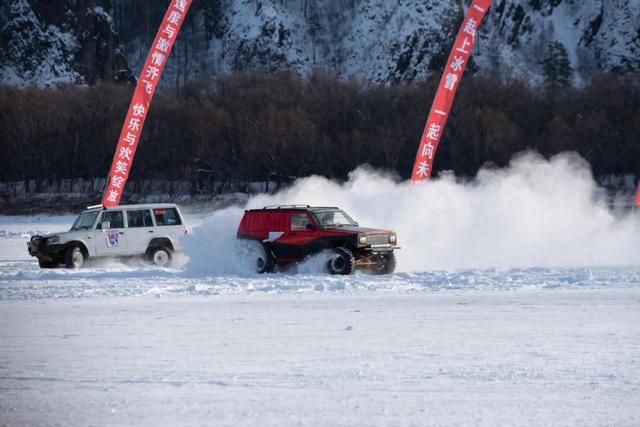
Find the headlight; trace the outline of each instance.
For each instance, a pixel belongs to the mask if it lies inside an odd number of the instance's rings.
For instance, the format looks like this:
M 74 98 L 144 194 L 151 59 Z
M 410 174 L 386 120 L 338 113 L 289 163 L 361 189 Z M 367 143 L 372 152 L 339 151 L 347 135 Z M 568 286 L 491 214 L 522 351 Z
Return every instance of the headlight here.
M 391 234 L 389 238 L 389 242 L 391 243 L 395 243 L 397 242 L 397 238 L 395 234 Z
M 359 243 L 362 244 L 366 244 L 367 242 L 367 237 L 363 235 L 359 237 Z
M 46 239 L 46 244 L 53 244 L 58 243 L 60 239 L 59 236 L 51 236 Z

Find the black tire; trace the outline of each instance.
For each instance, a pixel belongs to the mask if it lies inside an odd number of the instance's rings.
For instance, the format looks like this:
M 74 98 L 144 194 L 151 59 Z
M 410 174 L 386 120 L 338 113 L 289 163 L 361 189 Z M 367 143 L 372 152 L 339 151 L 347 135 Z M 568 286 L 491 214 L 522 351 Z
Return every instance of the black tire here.
M 256 266 L 256 272 L 260 274 L 267 273 L 272 273 L 275 269 L 275 260 L 273 256 L 269 250 L 264 245 L 260 245 L 262 248 L 262 252 L 258 254 L 256 261 L 255 268 Z
M 171 264 L 172 258 L 172 252 L 169 248 L 164 246 L 158 247 L 149 249 L 147 258 L 150 263 L 157 267 L 161 267 L 162 268 L 167 267 Z
M 334 254 L 331 257 L 327 263 L 327 268 L 331 274 L 342 275 L 348 275 L 353 273 L 355 269 L 355 257 L 353 253 L 348 248 L 342 247 L 338 247 L 333 249 Z
M 234 248 L 236 257 L 241 263 L 244 268 L 251 272 L 261 274 L 274 272 L 276 267 L 276 262 L 271 250 L 261 242 L 257 240 L 241 239 L 236 241 Z
M 45 269 L 56 268 L 58 265 L 58 263 L 51 261 L 47 261 L 41 260 L 39 259 L 38 261 L 39 267 Z
M 80 269 L 84 264 L 86 258 L 80 246 L 70 246 L 65 253 L 65 264 L 66 268 L 75 269 Z

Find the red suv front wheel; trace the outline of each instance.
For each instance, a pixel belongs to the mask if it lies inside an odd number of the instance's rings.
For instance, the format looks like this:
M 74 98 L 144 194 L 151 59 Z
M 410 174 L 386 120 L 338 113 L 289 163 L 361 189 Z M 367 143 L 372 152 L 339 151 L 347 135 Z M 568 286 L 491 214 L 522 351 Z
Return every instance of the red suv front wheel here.
M 352 252 L 347 248 L 343 247 L 333 248 L 333 253 L 329 260 L 327 264 L 328 269 L 331 274 L 346 275 L 352 274 L 355 269 L 355 258 Z

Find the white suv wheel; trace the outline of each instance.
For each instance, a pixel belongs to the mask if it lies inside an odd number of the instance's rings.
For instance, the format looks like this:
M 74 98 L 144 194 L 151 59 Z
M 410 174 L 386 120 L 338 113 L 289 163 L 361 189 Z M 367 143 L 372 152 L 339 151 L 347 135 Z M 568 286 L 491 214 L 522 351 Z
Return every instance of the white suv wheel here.
M 78 269 L 82 268 L 85 262 L 85 258 L 80 247 L 75 246 L 67 249 L 65 256 L 65 264 L 67 268 Z
M 169 264 L 171 257 L 169 253 L 166 249 L 162 248 L 161 248 L 154 250 L 154 251 L 152 255 L 152 260 L 153 264 L 159 267 L 165 267 Z
M 80 249 L 76 248 L 73 253 L 72 258 L 72 260 L 74 268 L 81 268 L 84 263 L 84 257 Z

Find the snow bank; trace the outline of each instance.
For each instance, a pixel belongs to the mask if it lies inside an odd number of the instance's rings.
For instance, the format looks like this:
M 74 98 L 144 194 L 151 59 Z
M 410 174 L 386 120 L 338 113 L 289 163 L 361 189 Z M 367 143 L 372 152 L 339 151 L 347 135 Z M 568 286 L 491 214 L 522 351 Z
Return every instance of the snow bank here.
M 640 253 L 636 250 L 640 230 L 628 215 L 617 217 L 607 206 L 586 162 L 574 154 L 562 154 L 548 161 L 534 154 L 525 154 L 514 160 L 508 169 L 483 169 L 474 181 L 464 184 L 457 182 L 450 174 L 420 185 L 399 181 L 393 176 L 366 168 L 360 168 L 351 173 L 347 183 L 340 183 L 316 176 L 298 180 L 292 187 L 275 195 L 260 195 L 248 200 L 247 209 L 266 205 L 297 203 L 338 206 L 344 209 L 363 226 L 391 228 L 397 231 L 401 249 L 398 253 L 398 271 L 408 272 L 473 268 L 566 267 L 640 265 Z M 236 207 L 218 211 L 205 221 L 185 243 L 185 251 L 190 259 L 186 269 L 193 274 L 249 274 L 248 265 L 242 265 L 232 249 L 237 226 L 242 216 L 242 209 Z

